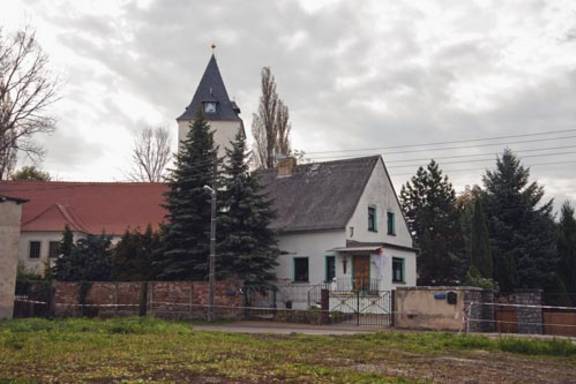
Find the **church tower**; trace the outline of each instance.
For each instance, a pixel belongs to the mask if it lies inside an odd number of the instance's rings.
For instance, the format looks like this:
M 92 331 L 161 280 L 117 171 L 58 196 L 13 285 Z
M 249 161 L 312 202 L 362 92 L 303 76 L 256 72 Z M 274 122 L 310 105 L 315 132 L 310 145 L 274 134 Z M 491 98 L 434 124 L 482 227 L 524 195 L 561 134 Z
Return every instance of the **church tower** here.
M 183 114 L 176 119 L 179 127 L 178 136 L 179 143 L 184 140 L 190 127 L 198 111 L 202 111 L 211 128 L 214 132 L 214 139 L 215 145 L 219 146 L 219 155 L 224 157 L 225 153 L 224 148 L 229 147 L 239 130 L 244 131 L 243 122 L 239 116 L 240 110 L 234 101 L 230 100 L 216 61 L 214 54 L 212 54 L 207 66 L 191 102 L 185 110 Z

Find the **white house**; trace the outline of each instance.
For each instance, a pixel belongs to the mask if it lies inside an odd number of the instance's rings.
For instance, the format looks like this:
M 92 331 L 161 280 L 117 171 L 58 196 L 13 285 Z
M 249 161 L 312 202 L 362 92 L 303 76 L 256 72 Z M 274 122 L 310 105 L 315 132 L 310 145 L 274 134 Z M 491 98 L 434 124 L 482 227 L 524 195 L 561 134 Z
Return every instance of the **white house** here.
M 389 291 L 398 286 L 416 286 L 416 251 L 395 192 L 381 156 L 367 157 L 319 163 L 296 165 L 295 159 L 283 159 L 277 169 L 262 172 L 262 177 L 278 215 L 273 225 L 279 233 L 279 247 L 282 252 L 277 270 L 278 283 L 292 292 L 289 299 L 295 307 L 308 305 L 306 294 L 315 285 L 329 283 L 330 289 L 342 291 L 361 290 L 376 292 Z

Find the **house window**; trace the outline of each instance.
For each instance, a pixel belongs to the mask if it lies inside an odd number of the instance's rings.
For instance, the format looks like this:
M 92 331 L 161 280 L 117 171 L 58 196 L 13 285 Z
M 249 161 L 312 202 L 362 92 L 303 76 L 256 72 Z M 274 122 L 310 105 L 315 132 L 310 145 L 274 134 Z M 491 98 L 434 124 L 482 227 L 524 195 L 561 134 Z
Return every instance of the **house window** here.
M 295 257 L 294 260 L 294 282 L 309 282 L 309 265 L 307 257 Z
M 404 259 L 402 258 L 398 258 L 394 257 L 392 260 L 392 281 L 395 283 L 403 283 L 405 282 L 404 277 Z
M 372 207 L 368 207 L 368 231 L 375 232 L 377 232 L 377 222 L 376 211 L 376 207 L 370 206 Z
M 41 246 L 41 242 L 39 241 L 30 241 L 29 246 L 29 257 L 35 259 L 40 258 Z
M 387 212 L 387 231 L 388 235 L 396 235 L 395 226 L 395 214 L 392 212 Z
M 50 241 L 49 244 L 49 256 L 50 258 L 54 258 L 58 257 L 59 254 L 60 242 L 56 241 Z
M 326 282 L 330 282 L 335 278 L 336 274 L 335 267 L 336 267 L 335 262 L 335 256 L 326 256 L 326 273 L 325 280 Z

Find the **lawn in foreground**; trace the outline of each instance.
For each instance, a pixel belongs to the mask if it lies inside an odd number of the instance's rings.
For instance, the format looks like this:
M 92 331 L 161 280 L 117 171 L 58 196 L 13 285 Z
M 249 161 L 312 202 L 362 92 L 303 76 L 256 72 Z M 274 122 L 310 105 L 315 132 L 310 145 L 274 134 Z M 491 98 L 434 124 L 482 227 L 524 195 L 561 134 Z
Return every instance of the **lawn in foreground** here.
M 80 319 L 57 320 L 31 319 L 0 322 L 0 383 L 70 382 L 119 383 L 166 382 L 187 383 L 270 383 L 274 382 L 315 383 L 482 383 L 486 382 L 561 383 L 576 382 L 576 346 L 568 341 L 548 341 L 505 338 L 501 339 L 440 333 L 411 333 L 387 332 L 349 336 L 305 336 L 301 335 L 279 336 L 232 334 L 195 331 L 190 324 L 157 320 L 148 317 L 104 320 Z

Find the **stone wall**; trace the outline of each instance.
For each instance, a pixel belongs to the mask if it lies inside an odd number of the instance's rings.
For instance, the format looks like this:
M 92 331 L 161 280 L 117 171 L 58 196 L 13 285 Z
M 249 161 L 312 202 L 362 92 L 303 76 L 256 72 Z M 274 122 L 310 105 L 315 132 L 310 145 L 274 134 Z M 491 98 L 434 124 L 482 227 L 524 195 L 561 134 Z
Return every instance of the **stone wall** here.
M 54 315 L 59 316 L 100 316 L 107 317 L 146 314 L 150 314 L 158 317 L 176 319 L 205 319 L 207 311 L 209 286 L 207 282 L 182 282 L 55 282 L 53 286 L 54 295 L 52 300 Z M 215 282 L 215 313 L 218 318 L 234 318 L 242 313 L 235 309 L 243 306 L 242 286 L 240 282 L 233 280 Z
M 518 305 L 509 308 L 515 308 L 517 321 L 517 333 L 534 334 L 542 334 L 544 330 L 543 325 L 544 322 L 542 308 L 540 307 L 542 304 L 542 291 L 538 289 L 532 290 L 518 290 L 512 293 L 500 295 L 496 300 L 497 303 Z
M 4 198 L 0 196 L 0 319 L 8 318 L 12 318 L 15 295 L 15 287 L 17 271 L 18 255 L 18 249 L 20 237 L 21 203 L 22 202 Z
M 468 331 L 475 332 L 493 332 L 495 329 L 494 317 L 495 319 L 494 306 L 482 305 L 482 303 L 492 303 L 494 300 L 494 294 L 492 290 L 484 290 L 474 289 L 464 291 L 464 304 L 467 311 L 468 321 Z

